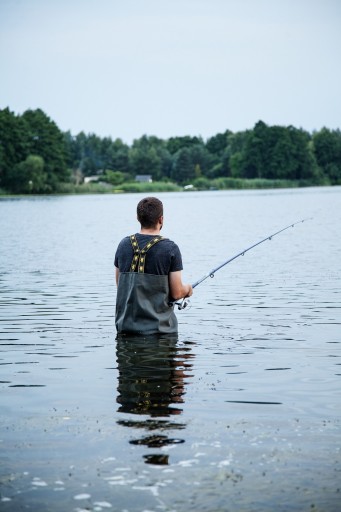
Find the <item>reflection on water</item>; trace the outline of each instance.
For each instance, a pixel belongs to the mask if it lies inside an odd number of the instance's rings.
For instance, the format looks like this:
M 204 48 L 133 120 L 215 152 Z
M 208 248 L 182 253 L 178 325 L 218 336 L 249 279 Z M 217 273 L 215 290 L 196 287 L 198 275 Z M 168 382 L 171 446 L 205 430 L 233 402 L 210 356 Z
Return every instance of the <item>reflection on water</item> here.
M 129 441 L 134 445 L 142 445 L 155 449 L 161 449 L 167 446 L 185 442 L 182 438 L 167 436 L 168 431 L 185 429 L 186 425 L 181 422 L 166 420 L 161 418 L 177 416 L 182 414 L 182 405 L 184 401 L 185 387 L 191 374 L 192 362 L 191 343 L 179 344 L 176 336 L 162 336 L 139 337 L 138 336 L 117 336 L 118 390 L 117 401 L 120 405 L 117 412 L 144 416 L 138 420 L 128 417 L 117 422 L 117 424 L 146 431 L 148 435 Z M 169 455 L 164 453 L 159 454 L 149 453 L 144 455 L 145 463 L 160 464 L 168 464 Z

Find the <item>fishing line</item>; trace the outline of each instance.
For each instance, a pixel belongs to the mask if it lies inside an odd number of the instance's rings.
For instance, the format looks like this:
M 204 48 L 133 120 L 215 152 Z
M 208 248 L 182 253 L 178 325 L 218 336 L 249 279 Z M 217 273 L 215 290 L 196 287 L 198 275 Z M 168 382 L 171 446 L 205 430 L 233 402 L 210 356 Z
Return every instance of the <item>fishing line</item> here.
M 216 272 L 226 265 L 230 263 L 234 260 L 241 256 L 244 256 L 246 252 L 247 252 L 259 245 L 268 240 L 272 240 L 272 238 L 286 230 L 292 228 L 296 225 L 304 222 L 312 218 L 303 219 L 295 222 L 281 229 L 259 241 L 255 243 L 249 247 L 243 250 L 234 256 L 225 261 L 218 266 L 211 270 L 194 283 L 192 285 L 193 290 L 196 287 L 209 277 L 213 278 Z M 189 304 L 189 299 L 184 298 L 181 302 L 174 302 L 170 305 L 177 305 L 179 310 L 185 309 Z

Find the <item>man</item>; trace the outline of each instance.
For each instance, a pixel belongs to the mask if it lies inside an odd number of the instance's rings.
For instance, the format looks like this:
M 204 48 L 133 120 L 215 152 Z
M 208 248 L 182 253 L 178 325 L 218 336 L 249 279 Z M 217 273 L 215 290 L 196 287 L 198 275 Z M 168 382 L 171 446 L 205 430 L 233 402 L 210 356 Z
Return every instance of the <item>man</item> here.
M 141 225 L 140 233 L 126 237 L 120 242 L 116 252 L 115 259 L 117 292 L 115 321 L 118 333 L 154 334 L 159 333 L 177 333 L 177 321 L 171 301 L 191 296 L 193 292 L 191 284 L 183 284 L 181 273 L 183 268 L 180 250 L 174 242 L 159 235 L 163 225 L 163 206 L 161 201 L 154 197 L 146 197 L 139 202 L 137 208 L 137 218 Z

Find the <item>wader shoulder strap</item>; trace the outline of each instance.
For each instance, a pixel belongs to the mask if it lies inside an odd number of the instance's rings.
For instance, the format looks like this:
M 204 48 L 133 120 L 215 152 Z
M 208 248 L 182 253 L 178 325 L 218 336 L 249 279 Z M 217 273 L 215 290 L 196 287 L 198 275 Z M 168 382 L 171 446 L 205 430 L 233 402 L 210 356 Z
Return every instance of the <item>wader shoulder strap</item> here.
M 137 268 L 137 273 L 144 273 L 145 259 L 145 255 L 150 248 L 164 238 L 160 236 L 156 236 L 141 249 L 140 249 L 135 235 L 131 235 L 130 240 L 133 248 L 134 254 L 130 269 L 130 272 L 135 272 Z

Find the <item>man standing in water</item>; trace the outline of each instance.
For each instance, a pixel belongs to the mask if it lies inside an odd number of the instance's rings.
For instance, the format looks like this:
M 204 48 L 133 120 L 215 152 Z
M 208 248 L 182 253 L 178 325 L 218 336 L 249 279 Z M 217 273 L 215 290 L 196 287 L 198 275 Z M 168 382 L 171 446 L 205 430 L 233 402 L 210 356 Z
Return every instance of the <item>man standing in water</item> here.
M 115 258 L 117 293 L 115 322 L 118 333 L 157 334 L 155 333 L 168 334 L 177 333 L 178 327 L 177 321 L 171 301 L 191 296 L 193 292 L 191 284 L 183 284 L 181 274 L 183 268 L 180 250 L 174 242 L 159 235 L 163 225 L 163 204 L 159 199 L 152 197 L 146 197 L 137 204 L 137 218 L 141 225 L 140 233 L 125 237 L 120 243 L 116 252 Z

